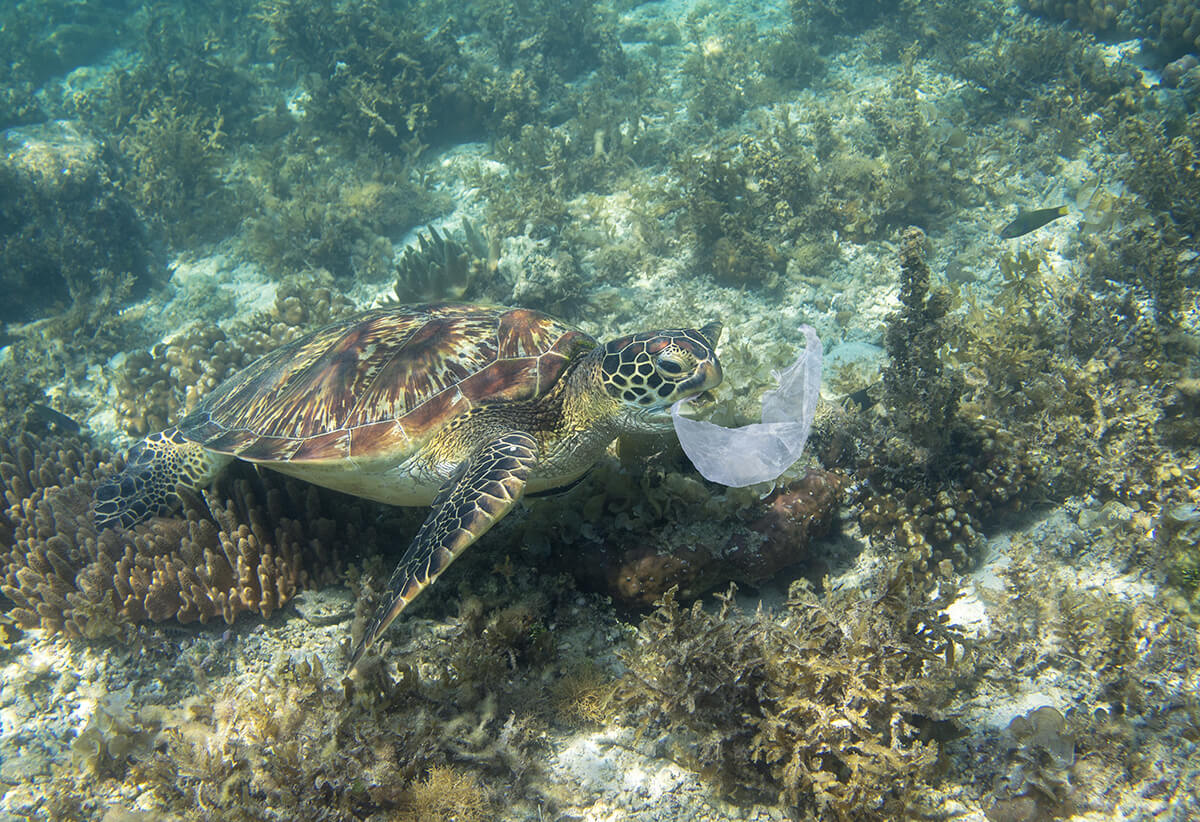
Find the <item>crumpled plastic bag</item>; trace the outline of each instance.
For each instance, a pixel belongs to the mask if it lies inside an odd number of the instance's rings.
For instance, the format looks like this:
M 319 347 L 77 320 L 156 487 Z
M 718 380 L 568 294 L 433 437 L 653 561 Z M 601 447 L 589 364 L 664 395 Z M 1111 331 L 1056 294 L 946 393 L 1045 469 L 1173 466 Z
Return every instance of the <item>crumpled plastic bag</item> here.
M 686 400 L 675 403 L 671 409 L 673 424 L 684 451 L 702 476 L 711 481 L 732 487 L 741 487 L 774 480 L 799 459 L 810 433 L 820 389 L 823 351 L 822 345 L 812 326 L 804 325 L 800 327 L 806 338 L 806 348 L 792 365 L 781 372 L 773 372 L 779 387 L 765 393 L 762 400 L 762 422 L 732 429 L 682 416 L 679 409 Z

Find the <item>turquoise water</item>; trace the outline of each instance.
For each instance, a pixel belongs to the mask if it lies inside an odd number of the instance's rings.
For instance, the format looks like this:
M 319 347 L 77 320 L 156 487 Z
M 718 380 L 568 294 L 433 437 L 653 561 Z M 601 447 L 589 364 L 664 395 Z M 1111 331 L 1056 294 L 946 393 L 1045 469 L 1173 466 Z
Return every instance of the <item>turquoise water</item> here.
M 0 612 L 0 819 L 1186 819 L 1196 814 L 1200 489 L 1197 284 L 1200 265 L 1200 14 L 1189 3 L 809 0 L 786 2 L 347 2 L 231 0 L 198 4 L 45 0 L 0 7 L 0 386 Z M 730 428 L 760 421 L 763 397 L 806 344 L 809 325 L 825 350 L 819 401 L 803 455 L 775 479 L 731 489 L 703 478 L 741 474 L 770 443 L 741 440 L 703 477 L 679 447 L 664 406 L 702 390 L 688 414 Z M 348 670 L 375 617 L 436 579 Z M 445 301 L 526 311 L 399 307 Z M 667 391 L 695 368 L 694 390 Z

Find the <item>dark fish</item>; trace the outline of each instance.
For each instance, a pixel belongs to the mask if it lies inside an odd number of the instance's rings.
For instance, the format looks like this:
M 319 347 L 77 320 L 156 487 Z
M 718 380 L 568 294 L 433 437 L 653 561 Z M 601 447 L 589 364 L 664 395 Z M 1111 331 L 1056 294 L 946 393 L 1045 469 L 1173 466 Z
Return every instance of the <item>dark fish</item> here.
M 78 434 L 82 427 L 80 423 L 68 416 L 46 405 L 39 403 L 32 403 L 27 416 L 29 422 L 34 423 L 51 433 L 61 433 Z
M 847 395 L 847 399 L 859 407 L 860 410 L 866 411 L 873 407 L 876 403 L 876 399 L 873 395 L 875 387 L 880 383 L 876 383 L 853 392 Z
M 999 236 L 1004 239 L 1011 239 L 1019 237 L 1031 232 L 1069 213 L 1068 207 L 1064 206 L 1020 212 L 1014 220 L 1000 229 Z
M 1009 223 L 1000 230 L 1000 237 L 1005 240 L 1011 240 L 1017 236 L 1030 233 L 1034 229 L 1043 227 L 1046 223 L 1053 222 L 1059 217 L 1066 217 L 1069 210 L 1066 205 L 1061 205 L 1054 209 L 1039 209 L 1035 211 L 1021 211 L 1013 222 Z

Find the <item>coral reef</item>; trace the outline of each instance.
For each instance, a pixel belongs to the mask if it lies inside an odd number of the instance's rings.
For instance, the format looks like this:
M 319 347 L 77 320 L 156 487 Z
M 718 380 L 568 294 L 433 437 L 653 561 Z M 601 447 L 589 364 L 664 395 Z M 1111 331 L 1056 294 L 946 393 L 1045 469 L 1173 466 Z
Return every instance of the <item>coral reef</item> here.
M 253 477 L 233 478 L 205 497 L 207 511 L 190 506 L 183 518 L 154 520 L 132 531 L 94 529 L 90 507 L 92 490 L 108 460 L 102 452 L 57 437 L 40 441 L 27 436 L 4 443 L 0 466 L 7 506 L 2 520 L 5 550 L 1 590 L 11 602 L 10 614 L 19 625 L 91 637 L 115 633 L 123 626 L 146 620 L 208 621 L 219 616 L 230 624 L 240 612 L 249 611 L 268 616 L 314 578 L 326 580 L 339 569 L 346 547 L 371 543 L 373 531 L 349 508 L 330 520 L 327 501 L 312 486 L 303 486 L 266 473 Z
M 261 203 L 258 213 L 247 222 L 241 252 L 277 277 L 313 268 L 325 269 L 341 280 L 383 281 L 394 271 L 392 238 L 403 233 L 448 205 L 445 195 L 436 195 L 415 178 L 409 156 L 387 153 L 373 146 L 353 150 L 335 145 L 321 151 L 315 150 L 311 139 L 294 135 L 250 162 L 261 183 L 253 195 Z
M 179 249 L 221 239 L 255 210 L 255 200 L 243 174 L 230 173 L 237 145 L 254 139 L 264 118 L 263 82 L 249 67 L 257 60 L 256 35 L 236 20 L 245 13 L 246 0 L 234 0 L 244 8 L 239 12 L 222 3 L 187 9 L 165 4 L 151 5 L 130 21 L 132 50 L 115 69 L 99 75 L 98 81 L 64 89 L 61 107 L 105 135 L 121 172 L 118 183 L 136 205 L 142 221 L 151 228 L 157 241 Z
M 1161 2 L 1131 3 L 1126 0 L 1084 0 L 1078 3 L 1071 0 L 1022 0 L 1021 5 L 1030 12 L 1058 20 L 1066 20 L 1087 31 L 1099 33 L 1139 34 L 1147 37 L 1150 44 L 1168 58 L 1200 50 L 1200 11 L 1190 0 L 1165 0 Z
M 0 25 L 0 257 L 9 320 L 0 337 L 0 435 L 0 477 L 0 813 L 22 818 L 450 819 L 625 818 L 1158 818 L 1196 816 L 1197 618 L 1200 607 L 1200 389 L 1196 291 L 1200 188 L 1196 3 L 1183 0 L 988 1 L 798 0 L 775 4 L 249 0 L 197 4 L 14 0 Z M 728 382 L 706 411 L 723 424 L 743 423 L 798 319 L 812 323 L 850 365 L 825 388 L 855 401 L 825 408 L 807 460 L 770 489 L 719 489 L 697 479 L 669 437 L 622 442 L 571 492 L 515 511 L 418 601 L 349 680 L 337 678 L 396 557 L 423 516 L 342 497 L 242 464 L 177 517 L 96 534 L 88 509 L 91 485 L 118 463 L 65 414 L 102 426 L 141 435 L 168 425 L 252 357 L 393 290 L 400 301 L 448 298 L 522 303 L 561 314 L 590 331 L 721 314 L 732 331 L 720 351 Z M 1072 216 L 1003 245 L 993 232 L 1013 210 L 1062 204 Z M 762 608 L 730 592 L 694 606 L 680 604 L 730 580 L 761 586 Z M 336 580 L 349 588 L 304 593 L 328 609 L 288 608 L 301 588 Z M 249 317 L 242 286 L 276 294 L 271 310 Z M 166 255 L 182 257 L 177 280 L 159 291 Z M 770 602 L 797 572 L 825 586 L 793 582 L 786 603 Z M 213 242 L 225 263 L 190 265 Z M 890 258 L 899 232 L 899 303 Z
M 1197 271 L 1196 254 L 1200 228 L 1200 113 L 1182 119 L 1127 117 L 1109 141 L 1114 150 L 1122 152 L 1129 188 L 1140 196 L 1137 201 L 1126 198 L 1115 203 L 1113 216 L 1128 225 L 1115 239 L 1094 239 L 1087 244 L 1089 271 L 1098 287 L 1106 281 L 1131 282 L 1144 288 L 1154 300 L 1155 321 L 1165 333 L 1177 326 L 1184 308 L 1184 285 Z
M 102 2 L 67 0 L 16 0 L 6 6 L 4 24 L 0 29 L 0 50 L 8 57 L 0 66 L 0 131 L 11 126 L 45 121 L 44 100 L 35 93 L 48 78 L 76 67 L 89 64 L 119 43 L 127 30 L 127 14 L 131 4 L 125 0 Z
M 1190 503 L 1173 506 L 1163 511 L 1159 518 L 1156 530 L 1164 566 L 1170 579 L 1182 592 L 1195 612 L 1200 613 L 1200 506 Z
M 734 605 L 732 591 L 720 597 L 719 611 L 711 614 L 698 603 L 689 611 L 682 611 L 671 594 L 641 626 L 636 647 L 623 656 L 629 670 L 622 683 L 621 704 L 645 722 L 675 730 L 676 755 L 711 776 L 735 796 L 770 795 L 795 812 L 829 818 L 884 819 L 906 814 L 920 805 L 922 792 L 933 777 L 938 745 L 928 737 L 961 659 L 954 650 L 961 640 L 938 619 L 926 598 L 936 584 L 916 554 L 897 562 L 872 594 L 853 588 L 817 596 L 802 582 L 793 583 L 783 616 L 745 615 Z
M 502 0 L 487 0 L 478 4 L 476 22 L 493 43 L 503 65 L 519 64 L 536 74 L 558 74 L 570 79 L 582 72 L 601 66 L 620 66 L 623 54 L 606 7 L 592 0 L 571 0 L 565 3 L 552 0 L 531 0 L 520 8 Z
M 1020 536 L 1000 589 L 979 591 L 988 603 L 991 628 L 984 664 L 991 668 L 973 687 L 984 693 L 1005 693 L 1010 683 L 1051 670 L 1058 671 L 1058 681 L 1073 683 L 1070 708 L 1057 699 L 1014 711 L 1003 736 L 989 740 L 985 749 L 1007 753 L 973 763 L 972 779 L 986 788 L 985 803 L 990 819 L 1051 818 L 1068 814 L 1126 815 L 1131 786 L 1160 779 L 1159 767 L 1175 740 L 1148 729 L 1159 722 L 1178 723 L 1184 739 L 1195 735 L 1197 705 L 1194 693 L 1181 683 L 1194 676 L 1197 652 L 1194 629 L 1155 594 L 1131 598 L 1110 586 L 1096 584 L 1106 564 L 1135 568 L 1148 551 L 1148 516 L 1112 503 L 1097 511 L 1069 508 L 1060 525 L 1036 529 Z M 1059 566 L 1050 559 L 1057 552 L 1073 561 Z
M 1084 0 L 1084 2 L 1068 2 L 1068 0 L 1022 0 L 1021 6 L 1034 13 L 1060 20 L 1069 20 L 1087 31 L 1098 32 L 1110 31 L 1117 25 L 1119 17 L 1128 10 L 1129 4 L 1124 0 Z M 1128 29 L 1128 20 L 1125 25 Z
M 358 143 L 371 142 L 394 149 L 410 141 L 418 143 L 451 136 L 462 138 L 478 133 L 483 103 L 471 97 L 465 82 L 468 63 L 450 27 L 431 25 L 428 29 L 406 16 L 398 16 L 377 0 L 346 6 L 302 0 L 271 0 L 261 3 L 259 13 L 272 32 L 270 50 L 279 59 L 296 70 L 307 92 L 306 119 L 317 130 L 341 133 Z
M 384 668 L 377 657 L 352 681 L 331 676 L 330 669 L 342 663 L 335 639 L 316 654 L 277 640 L 254 674 L 208 679 L 198 657 L 191 660 L 196 680 L 178 689 L 191 694 L 183 700 L 151 690 L 135 698 L 97 706 L 100 715 L 83 728 L 76 756 L 101 768 L 102 781 L 85 769 L 63 769 L 33 801 L 36 810 L 61 809 L 50 818 L 87 817 L 79 808 L 101 795 L 116 796 L 136 789 L 143 807 L 160 816 L 194 813 L 201 806 L 223 816 L 302 816 L 319 806 L 321 818 L 336 821 L 375 818 L 484 820 L 498 818 L 495 797 L 503 795 L 506 809 L 537 817 L 537 808 L 553 814 L 557 802 L 531 786 L 548 727 L 543 709 L 555 677 L 549 665 L 563 650 L 539 614 L 548 607 L 563 631 L 578 630 L 562 601 L 551 602 L 519 582 L 500 591 L 464 600 L 453 630 L 436 636 L 425 623 L 403 643 L 399 667 Z M 208 664 L 230 664 L 234 645 L 216 643 L 201 654 L 221 657 Z
M 863 532 L 896 540 L 901 545 L 927 544 L 958 562 L 966 560 L 990 518 L 1001 512 L 1019 510 L 1040 499 L 1063 499 L 1082 492 L 1160 510 L 1165 506 L 1193 501 L 1197 459 L 1195 446 L 1184 433 L 1188 398 L 1173 386 L 1185 372 L 1151 310 L 1125 287 L 1110 280 L 1104 291 L 1086 297 L 1076 280 L 1050 277 L 1043 258 L 1024 251 L 998 260 L 1003 288 L 985 307 L 970 301 L 962 323 L 923 329 L 931 338 L 903 353 L 918 360 L 891 374 L 894 403 L 915 395 L 926 399 L 918 414 L 945 407 L 945 397 L 958 406 L 955 413 L 938 416 L 938 432 L 891 430 L 892 418 L 857 443 L 858 467 L 868 481 L 856 503 Z M 903 309 L 888 328 L 889 347 L 904 338 Z M 906 275 L 919 285 L 927 274 L 909 258 Z M 954 377 L 957 396 L 941 375 L 943 367 L 970 378 Z M 923 375 L 901 390 L 900 375 Z M 1102 272 L 1107 258 L 1097 253 L 1090 260 Z M 922 393 L 928 384 L 945 392 L 933 397 Z
M 115 407 L 118 423 L 127 434 L 140 437 L 166 428 L 171 421 L 188 412 L 204 394 L 249 361 L 246 352 L 231 345 L 229 338 L 220 328 L 213 326 L 196 326 L 149 350 L 131 351 L 114 375 L 113 383 L 118 397 Z
M 101 144 L 77 123 L 63 121 L 5 131 L 0 143 L 0 284 L 8 295 L 0 312 L 0 318 L 10 322 L 29 322 L 53 313 L 66 314 L 60 333 L 90 335 L 131 297 L 144 294 L 150 286 L 166 279 L 163 262 L 151 245 L 127 196 L 115 180 L 120 178 L 103 156 Z
M 793 234 L 799 228 L 795 212 L 809 191 L 809 171 L 803 158 L 788 155 L 774 144 L 746 138 L 735 150 L 736 154 L 719 153 L 701 160 L 690 160 L 678 173 L 688 182 L 686 226 L 695 233 L 699 265 L 719 281 L 769 287 L 778 286 L 787 265 L 787 257 L 777 238 Z
M 858 243 L 886 237 L 898 226 L 914 220 L 935 224 L 945 216 L 945 204 L 968 198 L 973 164 L 967 132 L 948 117 L 921 104 L 921 95 L 931 83 L 916 71 L 916 53 L 905 52 L 903 69 L 885 89 L 858 101 L 854 121 L 846 123 L 837 105 L 818 103 L 800 110 L 782 105 L 769 117 L 760 115 L 746 133 L 728 140 L 714 139 L 701 154 L 684 155 L 675 168 L 683 210 L 679 223 L 694 236 L 698 265 L 721 283 L 768 289 L 802 281 L 821 286 L 819 272 L 838 257 L 836 236 Z
M 827 36 L 832 33 L 844 34 L 865 28 L 875 23 L 880 15 L 894 11 L 899 4 L 894 0 L 791 0 L 790 5 L 794 23 L 809 28 L 813 28 Z
M 1073 792 L 1069 771 L 1075 760 L 1075 744 L 1066 719 L 1060 711 L 1047 704 L 1012 719 L 1007 730 L 1014 743 L 1013 757 L 1018 764 L 987 813 L 992 821 L 1027 819 L 1042 815 L 1055 816 L 1066 815 L 1072 810 L 1069 800 Z
M 1152 308 L 1135 296 L 1132 287 L 1110 281 L 1101 292 L 1087 294 L 1074 279 L 1049 277 L 1044 262 L 1030 255 L 1006 263 L 1005 287 L 987 307 L 972 306 L 962 327 L 960 362 L 975 369 L 968 407 L 998 421 L 1027 452 L 1038 457 L 1042 487 L 1060 499 L 1075 492 L 1159 507 L 1187 488 L 1196 458 L 1195 446 L 1172 435 L 1186 401 L 1173 385 L 1188 372 L 1166 347 Z
M 905 548 L 935 549 L 935 555 L 952 559 L 959 568 L 966 566 L 983 539 L 982 521 L 1000 511 L 1019 509 L 1036 486 L 1040 456 L 1026 451 L 998 422 L 976 415 L 968 425 L 959 408 L 967 386 L 958 368 L 944 359 L 943 352 L 956 326 L 949 315 L 950 295 L 945 289 L 931 290 L 931 273 L 925 261 L 926 237 L 918 228 L 907 228 L 901 239 L 900 310 L 889 315 L 885 338 L 889 361 L 883 373 L 882 394 L 886 415 L 879 424 L 859 413 L 871 427 L 854 450 L 858 469 L 864 479 L 856 505 L 860 528 L 874 540 L 888 539 Z
M 1159 48 L 1169 57 L 1187 53 L 1200 53 L 1200 9 L 1187 0 L 1165 0 L 1163 2 L 1151 5 L 1148 15 L 1152 25 L 1151 33 Z M 1156 20 L 1154 16 L 1155 11 L 1159 12 Z

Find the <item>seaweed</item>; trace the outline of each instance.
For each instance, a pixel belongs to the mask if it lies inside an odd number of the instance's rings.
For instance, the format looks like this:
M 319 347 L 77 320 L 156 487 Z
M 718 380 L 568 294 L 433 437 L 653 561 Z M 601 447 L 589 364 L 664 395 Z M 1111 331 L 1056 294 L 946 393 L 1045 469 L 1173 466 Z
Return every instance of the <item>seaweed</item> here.
M 136 19 L 134 50 L 119 66 L 103 75 L 103 82 L 70 96 L 65 105 L 85 122 L 107 135 L 121 173 L 120 184 L 137 206 L 142 220 L 175 248 L 219 240 L 253 209 L 253 201 L 235 180 L 224 177 L 234 146 L 253 138 L 256 118 L 260 113 L 262 84 L 247 66 L 258 50 L 254 31 L 234 22 L 237 15 L 245 12 L 250 0 L 231 0 L 227 3 L 199 8 L 196 13 L 168 4 L 154 4 Z
M 18 326 L 51 317 L 55 337 L 91 339 L 127 301 L 146 294 L 149 289 L 165 280 L 165 263 L 138 219 L 131 198 L 121 189 L 119 172 L 106 158 L 101 143 L 89 133 L 69 122 L 10 130 L 0 141 L 6 152 L 0 170 L 0 281 L 9 296 L 0 312 L 0 317 Z
M 94 61 L 118 44 L 127 31 L 126 15 L 133 4 L 124 0 L 113 2 L 85 0 L 15 0 L 5 6 L 3 24 L 0 28 L 0 51 L 7 57 L 0 65 L 0 131 L 13 126 L 45 121 L 46 117 L 44 101 L 35 93 L 50 78 Z
M 469 63 L 449 25 L 424 27 L 405 15 L 396 15 L 380 0 L 348 4 L 294 0 L 268 0 L 260 4 L 258 15 L 271 28 L 270 51 L 282 62 L 296 71 L 306 91 L 305 122 L 315 132 L 341 133 L 353 145 L 373 144 L 391 150 L 447 138 L 470 139 L 480 133 L 484 102 L 470 96 L 464 83 Z
M 890 361 L 883 374 L 883 389 L 891 424 L 915 443 L 941 454 L 947 450 L 955 431 L 957 410 L 965 389 L 963 377 L 955 368 L 944 363 L 941 352 L 947 342 L 952 318 L 948 316 L 951 303 L 950 294 L 942 289 L 932 289 L 930 271 L 925 261 L 927 241 L 923 232 L 916 228 L 908 228 L 901 237 L 900 310 L 889 316 L 884 341 Z
M 551 72 L 570 79 L 584 72 L 604 66 L 620 74 L 624 55 L 615 34 L 614 23 L 606 7 L 595 0 L 570 0 L 566 3 L 555 0 L 483 0 L 475 5 L 474 20 L 505 66 L 520 65 L 534 72 Z
M 644 722 L 643 728 L 664 726 L 674 731 L 674 754 L 736 798 L 771 797 L 806 817 L 883 820 L 914 811 L 935 776 L 940 714 L 955 677 L 970 670 L 962 655 L 963 639 L 935 613 L 927 598 L 932 589 L 952 599 L 953 584 L 930 573 L 920 552 L 905 555 L 878 581 L 873 593 L 852 588 L 815 594 L 804 580 L 791 585 L 784 614 L 743 614 L 734 602 L 734 588 L 719 596 L 715 614 L 699 604 L 682 611 L 671 592 L 641 625 L 636 646 L 622 656 L 628 669 L 616 698 Z

